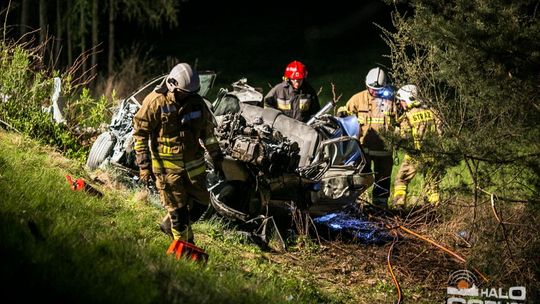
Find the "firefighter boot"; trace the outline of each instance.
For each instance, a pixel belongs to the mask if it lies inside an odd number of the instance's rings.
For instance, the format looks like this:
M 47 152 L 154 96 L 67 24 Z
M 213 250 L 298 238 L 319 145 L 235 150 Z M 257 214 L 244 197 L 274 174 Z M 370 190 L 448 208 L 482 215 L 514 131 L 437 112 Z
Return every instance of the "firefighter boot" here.
M 177 259 L 184 257 L 190 260 L 195 261 L 206 262 L 208 259 L 208 254 L 201 248 L 194 245 L 192 232 L 189 219 L 189 211 L 187 207 L 181 207 L 169 213 L 171 226 L 171 230 L 173 235 L 173 240 L 168 249 L 167 254 L 174 254 Z
M 392 207 L 398 209 L 405 207 L 407 194 L 406 192 L 407 186 L 403 185 L 398 185 L 394 187 L 394 192 L 392 204 Z
M 171 239 L 174 239 L 173 232 L 172 234 L 172 229 L 171 220 L 169 214 L 167 214 L 163 219 L 159 226 L 162 232 L 171 237 Z
M 171 230 L 174 240 L 181 239 L 193 243 L 193 235 L 190 224 L 189 211 L 188 207 L 182 207 L 172 210 L 174 211 L 169 212 L 170 221 L 171 225 Z

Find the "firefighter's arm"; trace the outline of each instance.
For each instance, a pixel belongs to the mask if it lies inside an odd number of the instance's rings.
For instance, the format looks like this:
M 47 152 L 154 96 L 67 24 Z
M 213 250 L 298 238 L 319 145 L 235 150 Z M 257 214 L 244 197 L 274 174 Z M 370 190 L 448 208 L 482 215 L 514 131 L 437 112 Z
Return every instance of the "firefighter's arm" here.
M 276 93 L 275 95 L 276 89 L 276 87 L 273 87 L 263 99 L 263 107 L 266 108 L 277 108 Z
M 355 109 L 353 105 L 354 103 L 354 96 L 350 98 L 344 106 L 340 106 L 337 110 L 336 112 L 336 116 L 340 117 L 344 117 L 355 114 L 358 111 L 352 111 Z
M 315 91 L 313 89 L 312 95 L 312 99 L 310 102 L 309 107 L 309 111 L 308 115 L 311 117 L 321 110 L 321 105 L 320 107 L 319 99 Z
M 203 143 L 206 150 L 212 159 L 213 164 L 215 169 L 220 172 L 222 171 L 222 162 L 224 157 L 219 145 L 219 142 L 214 132 L 214 127 L 215 127 L 213 122 L 211 113 L 209 111 L 205 111 L 206 113 L 204 123 L 203 130 L 201 130 L 201 137 L 200 139 Z
M 153 178 L 153 176 L 149 143 L 150 137 L 158 122 L 157 117 L 159 117 L 159 110 L 156 106 L 152 107 L 152 101 L 145 99 L 142 106 L 135 115 L 133 119 L 134 129 L 133 137 L 134 139 L 134 150 L 136 154 L 136 163 L 140 170 L 140 177 L 143 182 L 148 182 L 148 180 Z

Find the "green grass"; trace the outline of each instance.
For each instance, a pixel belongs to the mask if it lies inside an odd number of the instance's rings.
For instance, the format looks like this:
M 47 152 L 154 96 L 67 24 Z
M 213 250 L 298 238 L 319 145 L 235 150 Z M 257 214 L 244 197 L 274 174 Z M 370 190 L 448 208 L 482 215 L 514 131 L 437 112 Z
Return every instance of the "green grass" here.
M 461 192 L 461 194 L 470 193 L 471 186 L 473 183 L 471 176 L 463 161 L 456 166 L 446 168 L 440 184 L 441 192 L 444 193 Z M 412 201 L 416 201 L 421 197 L 424 184 L 424 177 L 421 172 L 417 172 L 417 173 L 408 186 L 407 192 L 409 197 Z M 400 149 L 395 156 L 391 179 L 392 183 L 391 188 L 391 198 L 392 196 L 397 173 L 403 161 L 404 152 Z
M 4 292 L 15 296 L 24 293 L 28 299 L 46 299 L 63 302 L 192 303 L 281 303 L 290 300 L 296 303 L 334 303 L 335 297 L 318 290 L 314 282 L 297 279 L 284 270 L 284 266 L 269 262 L 258 248 L 245 244 L 224 229 L 218 221 L 196 224 L 194 228 L 199 245 L 208 249 L 211 258 L 206 266 L 180 261 L 164 254 L 170 240 L 157 229 L 157 222 L 163 214 L 163 210 L 136 200 L 134 192 L 106 191 L 102 199 L 70 190 L 64 176 L 68 174 L 88 178 L 80 164 L 66 160 L 30 140 L 2 132 L 0 136 L 0 190 L 2 194 L 0 208 L 0 252 L 2 259 L 0 275 Z

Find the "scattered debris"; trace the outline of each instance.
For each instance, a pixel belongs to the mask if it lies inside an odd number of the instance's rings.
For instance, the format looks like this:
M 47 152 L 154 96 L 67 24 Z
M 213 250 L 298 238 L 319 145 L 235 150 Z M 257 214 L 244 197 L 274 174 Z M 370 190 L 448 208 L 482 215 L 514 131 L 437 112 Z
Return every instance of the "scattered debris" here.
M 88 194 L 99 197 L 103 197 L 103 193 L 102 193 L 98 190 L 89 184 L 85 182 L 82 178 L 78 178 L 74 179 L 70 175 L 66 175 L 66 179 L 68 182 L 72 191 L 83 191 L 87 193 Z

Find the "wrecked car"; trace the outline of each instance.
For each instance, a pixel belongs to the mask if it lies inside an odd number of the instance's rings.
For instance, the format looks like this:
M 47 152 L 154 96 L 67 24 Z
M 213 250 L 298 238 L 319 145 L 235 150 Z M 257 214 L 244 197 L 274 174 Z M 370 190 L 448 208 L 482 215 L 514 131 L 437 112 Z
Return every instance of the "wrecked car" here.
M 315 217 L 338 211 L 354 203 L 359 195 L 373 184 L 373 176 L 366 164 L 362 148 L 357 138 L 359 126 L 355 116 L 340 118 L 327 114 L 333 107 L 332 102 L 327 103 L 311 120 L 305 123 L 286 116 L 278 110 L 261 107 L 263 94 L 249 85 L 245 78 L 232 84 L 232 90 L 221 88 L 214 102 L 206 101 L 214 114 L 216 126 L 215 132 L 225 156 L 223 163 L 223 175 L 215 173 L 208 161 L 207 183 L 211 196 L 211 207 L 222 216 L 245 223 L 266 223 L 273 213 L 282 210 L 300 209 Z M 132 119 L 148 93 L 163 81 L 165 74 L 149 82 L 121 102 L 107 131 L 98 137 L 92 147 L 86 165 L 91 169 L 107 164 L 120 168 L 137 180 L 138 170 L 135 164 L 132 134 Z M 201 86 L 200 94 L 204 97 L 213 84 L 216 74 L 211 72 L 200 72 Z

